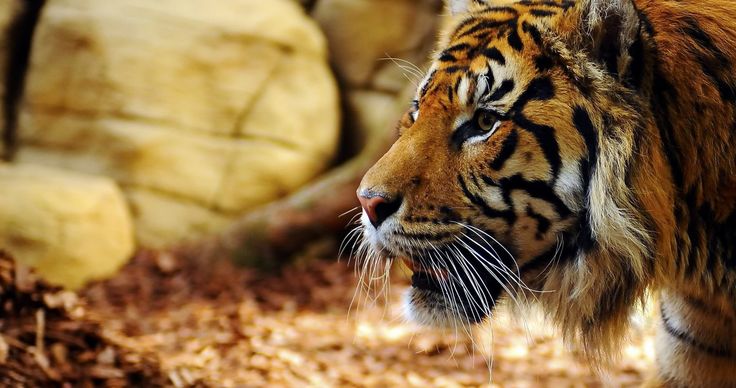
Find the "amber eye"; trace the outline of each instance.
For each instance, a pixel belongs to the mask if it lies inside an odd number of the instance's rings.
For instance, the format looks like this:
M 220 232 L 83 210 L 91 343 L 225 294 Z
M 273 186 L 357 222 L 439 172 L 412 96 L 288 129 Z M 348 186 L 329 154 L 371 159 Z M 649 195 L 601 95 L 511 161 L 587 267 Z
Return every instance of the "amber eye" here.
M 477 115 L 477 124 L 478 128 L 485 132 L 491 131 L 494 127 L 498 121 L 498 117 L 494 113 L 486 111 L 480 111 Z

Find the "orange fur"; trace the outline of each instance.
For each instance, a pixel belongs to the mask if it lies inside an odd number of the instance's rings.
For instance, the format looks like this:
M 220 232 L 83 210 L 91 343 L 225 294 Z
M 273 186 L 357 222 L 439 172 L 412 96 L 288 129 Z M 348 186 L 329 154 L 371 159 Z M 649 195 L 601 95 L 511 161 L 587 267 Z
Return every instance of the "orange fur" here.
M 366 233 L 376 251 L 409 258 L 427 267 L 456 271 L 453 260 L 465 261 L 476 273 L 477 281 L 457 282 L 457 287 L 477 287 L 465 297 L 479 301 L 502 294 L 534 294 L 530 289 L 546 291 L 535 296 L 568 340 L 581 344 L 594 362 L 614 354 L 626 331 L 631 311 L 644 299 L 646 291 L 663 292 L 662 341 L 659 382 L 701 386 L 708 377 L 693 371 L 717 356 L 723 358 L 713 365 L 736 365 L 728 348 L 690 327 L 707 326 L 710 317 L 693 299 L 713 304 L 725 316 L 734 314 L 736 303 L 736 63 L 736 7 L 726 0 L 697 1 L 693 0 L 450 1 L 455 14 L 441 38 L 428 76 L 420 87 L 414 106 L 400 122 L 401 136 L 388 153 L 366 174 L 359 190 L 361 196 L 399 205 L 384 213 L 388 227 L 371 218 Z M 422 290 L 412 293 L 413 313 L 426 321 L 440 314 L 437 307 L 463 300 Z M 516 266 L 528 288 L 483 271 L 484 251 L 507 267 Z M 464 305 L 466 320 L 472 322 L 490 312 L 470 306 Z M 736 371 L 711 373 L 712 384 L 736 379 Z M 716 336 L 727 336 L 736 324 L 715 326 Z M 498 242 L 472 236 L 471 227 L 482 231 Z M 509 250 L 509 257 L 488 251 L 501 245 Z M 490 129 L 489 116 L 498 123 Z M 481 283 L 489 292 L 476 290 Z

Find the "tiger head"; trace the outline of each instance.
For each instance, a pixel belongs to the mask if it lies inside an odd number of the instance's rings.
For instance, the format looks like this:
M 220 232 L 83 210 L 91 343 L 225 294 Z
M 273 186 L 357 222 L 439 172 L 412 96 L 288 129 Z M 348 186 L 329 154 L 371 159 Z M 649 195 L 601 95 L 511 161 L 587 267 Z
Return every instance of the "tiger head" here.
M 534 295 L 569 336 L 600 343 L 619 334 L 627 313 L 641 295 L 651 274 L 652 235 L 657 229 L 646 210 L 660 199 L 642 198 L 636 188 L 645 185 L 660 158 L 639 135 L 653 126 L 641 97 L 648 81 L 645 31 L 633 6 L 625 1 L 609 9 L 599 10 L 593 1 L 447 1 L 453 20 L 441 39 L 430 68 L 399 125 L 399 137 L 387 153 L 366 173 L 357 192 L 363 208 L 364 241 L 377 256 L 402 259 L 413 272 L 406 302 L 408 317 L 420 323 L 441 326 L 478 323 L 490 315 L 495 304 L 506 296 L 517 301 L 525 295 Z M 651 153 L 649 160 L 639 160 L 644 153 Z

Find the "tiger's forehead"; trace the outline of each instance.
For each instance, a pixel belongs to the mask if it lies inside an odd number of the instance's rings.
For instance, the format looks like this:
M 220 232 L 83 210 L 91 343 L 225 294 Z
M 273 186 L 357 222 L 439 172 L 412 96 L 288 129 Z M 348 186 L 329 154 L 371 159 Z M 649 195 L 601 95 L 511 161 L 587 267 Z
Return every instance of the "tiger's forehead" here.
M 440 40 L 440 48 L 435 56 L 431 68 L 418 89 L 416 98 L 420 106 L 425 97 L 440 98 L 445 105 L 468 107 L 494 103 L 503 104 L 504 101 L 513 96 L 515 80 L 522 79 L 535 69 L 519 64 L 519 59 L 538 50 L 542 43 L 541 32 L 537 26 L 541 24 L 546 25 L 573 6 L 574 1 L 531 0 L 527 1 L 506 2 L 502 5 L 495 1 L 493 6 L 477 5 L 473 11 L 450 24 L 444 33 L 444 38 Z M 530 44 L 536 47 L 529 49 Z
M 417 100 L 420 104 L 427 97 L 434 99 L 439 98 L 447 104 L 463 107 L 476 106 L 488 102 L 501 100 L 510 91 L 508 82 L 516 76 L 514 53 L 505 46 L 502 31 L 497 30 L 492 37 L 489 32 L 482 41 L 473 41 L 465 37 L 450 41 L 448 46 L 437 53 L 430 69 L 418 88 L 417 95 Z

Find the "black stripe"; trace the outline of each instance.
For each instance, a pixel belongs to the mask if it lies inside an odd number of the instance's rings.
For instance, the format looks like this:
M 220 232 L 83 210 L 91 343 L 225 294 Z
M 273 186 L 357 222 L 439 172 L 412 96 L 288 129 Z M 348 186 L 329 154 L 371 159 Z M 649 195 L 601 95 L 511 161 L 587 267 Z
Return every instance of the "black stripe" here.
M 654 70 L 654 76 L 652 88 L 653 92 L 651 102 L 655 119 L 659 130 L 663 148 L 670 166 L 675 188 L 679 188 L 683 187 L 683 173 L 680 161 L 681 155 L 673 138 L 673 120 L 670 110 L 670 106 L 677 106 L 677 92 L 672 85 L 662 74 L 658 66 Z
M 552 205 L 557 213 L 562 218 L 569 216 L 571 212 L 567 206 L 557 195 L 547 182 L 536 180 L 525 180 L 520 174 L 509 177 L 500 179 L 498 184 L 506 194 L 510 195 L 513 190 L 523 190 L 531 197 L 546 201 Z
M 453 74 L 459 72 L 466 72 L 470 69 L 466 66 L 449 66 L 440 70 L 443 72 L 449 74 Z
M 721 254 L 717 256 L 723 260 L 725 266 L 732 271 L 736 270 L 736 210 L 734 210 L 726 219 L 713 227 L 714 231 L 713 236 L 719 243 L 721 247 Z
M 489 218 L 500 218 L 506 221 L 510 225 L 514 223 L 517 217 L 513 210 L 497 210 L 490 207 L 481 197 L 477 196 L 470 191 L 465 181 L 461 175 L 457 175 L 457 179 L 465 196 L 474 204 L 480 207 L 483 214 Z
M 547 71 L 553 68 L 554 66 L 554 61 L 548 56 L 543 54 L 539 54 L 535 59 L 535 66 L 540 73 L 543 72 Z
M 519 15 L 518 14 L 518 11 L 512 7 L 506 6 L 488 6 L 479 10 L 479 12 L 483 12 L 484 13 L 488 12 L 509 13 L 515 16 Z
M 629 87 L 636 89 L 640 89 L 643 83 L 645 68 L 645 56 L 643 39 L 640 32 L 631 46 L 629 47 L 628 52 L 631 59 L 624 81 Z
M 501 85 L 488 97 L 483 102 L 497 101 L 501 99 L 514 89 L 515 84 L 512 79 L 507 79 L 502 81 Z
M 496 62 L 501 65 L 505 65 L 506 62 L 504 57 L 500 51 L 496 48 L 494 47 L 490 47 L 483 50 L 482 54 L 489 59 Z
M 597 240 L 592 231 L 592 227 L 590 223 L 589 200 L 589 195 L 586 195 L 586 199 L 581 210 L 578 215 L 578 220 L 579 228 L 575 237 L 575 245 L 581 252 L 586 253 L 591 251 L 597 244 Z M 583 160 L 580 164 L 581 175 L 585 174 L 585 172 L 590 170 L 589 164 L 587 160 Z M 590 182 L 588 181 L 583 181 L 583 192 L 587 194 Z
M 534 135 L 537 141 L 542 149 L 546 159 L 550 166 L 552 178 L 556 179 L 560 169 L 561 161 L 559 146 L 555 136 L 555 129 L 552 127 L 535 123 L 526 118 L 522 113 L 518 113 L 511 118 L 518 126 Z
M 530 12 L 533 16 L 542 17 L 547 17 L 551 16 L 556 15 L 556 12 L 548 10 L 536 9 L 531 9 Z
M 543 45 L 543 41 L 541 33 L 536 27 L 525 21 L 523 22 L 522 23 L 522 30 L 530 35 L 534 41 L 537 46 L 542 47 Z
M 668 334 L 677 339 L 700 351 L 715 357 L 726 358 L 734 358 L 735 356 L 732 350 L 724 346 L 714 346 L 702 343 L 689 335 L 689 333 L 682 331 L 675 327 L 673 325 L 666 313 L 663 304 L 660 304 L 660 310 L 663 326 Z
M 419 94 L 419 101 L 426 94 L 427 90 L 432 82 L 436 73 L 436 71 L 432 71 L 428 77 L 426 82 L 422 87 Z
M 485 74 L 486 79 L 489 86 L 489 90 L 495 83 L 495 78 L 491 69 L 489 68 L 487 72 Z M 482 96 L 481 99 L 482 101 Z
M 516 21 L 513 21 L 510 26 L 509 32 L 507 40 L 510 47 L 517 51 L 522 51 L 524 47 L 523 42 L 522 42 L 518 32 L 517 27 Z
M 542 215 L 534 211 L 531 206 L 527 205 L 526 212 L 527 216 L 537 221 L 537 225 L 536 238 L 538 240 L 542 240 L 545 233 L 550 229 L 551 223 L 549 219 Z
M 541 76 L 530 81 L 523 93 L 519 97 L 511 108 L 512 111 L 521 111 L 529 101 L 536 100 L 548 100 L 555 96 L 555 88 L 549 76 Z
M 488 30 L 497 28 L 508 24 L 516 19 L 510 19 L 501 21 L 495 20 L 483 20 L 477 23 L 472 27 L 461 33 L 457 38 L 457 39 L 480 32 L 483 32 Z
M 582 106 L 576 106 L 573 111 L 573 121 L 576 128 L 584 140 L 587 150 L 587 157 L 580 163 L 581 177 L 583 184 L 583 192 L 585 196 L 585 202 L 582 210 L 579 215 L 579 228 L 576 240 L 578 248 L 583 252 L 588 252 L 596 246 L 597 242 L 590 225 L 589 212 L 590 184 L 594 170 L 596 165 L 599 145 L 598 142 L 597 132 L 591 120 L 588 112 Z
M 460 43 L 452 46 L 444 50 L 444 52 L 448 53 L 452 53 L 458 51 L 464 51 L 470 49 L 471 49 L 471 45 L 467 43 Z
M 723 78 L 719 77 L 719 71 L 728 74 L 731 67 L 728 57 L 716 46 L 711 38 L 702 28 L 694 18 L 690 17 L 684 19 L 685 25 L 682 30 L 688 35 L 709 54 L 709 58 L 703 55 L 698 55 L 698 60 L 705 75 L 709 77 L 716 86 L 722 99 L 731 102 L 736 102 L 736 87 Z
M 447 88 L 448 99 L 450 103 L 453 103 L 454 99 L 454 91 L 452 87 L 453 86 L 448 85 Z
M 478 17 L 472 16 L 464 20 L 457 26 L 452 35 L 453 39 L 453 40 L 457 37 L 460 32 L 460 31 L 464 29 L 470 25 L 479 21 Z
M 451 54 L 447 52 L 443 52 L 439 58 L 439 61 L 444 62 L 454 62 L 457 60 L 456 57 Z
M 518 4 L 528 6 L 544 6 L 556 8 L 568 9 L 574 6 L 574 1 L 567 0 L 559 3 L 555 1 L 549 0 L 542 1 L 530 0 L 522 0 L 516 3 Z
M 573 122 L 577 130 L 585 142 L 588 154 L 587 157 L 589 163 L 590 171 L 587 171 L 584 177 L 588 182 L 592 176 L 592 171 L 595 167 L 597 160 L 598 148 L 599 148 L 597 132 L 587 111 L 581 106 L 576 106 L 573 110 Z
M 515 151 L 518 141 L 518 132 L 514 129 L 512 129 L 508 136 L 504 140 L 502 147 L 499 153 L 489 165 L 493 169 L 497 171 L 502 169 L 505 161 L 511 157 Z

